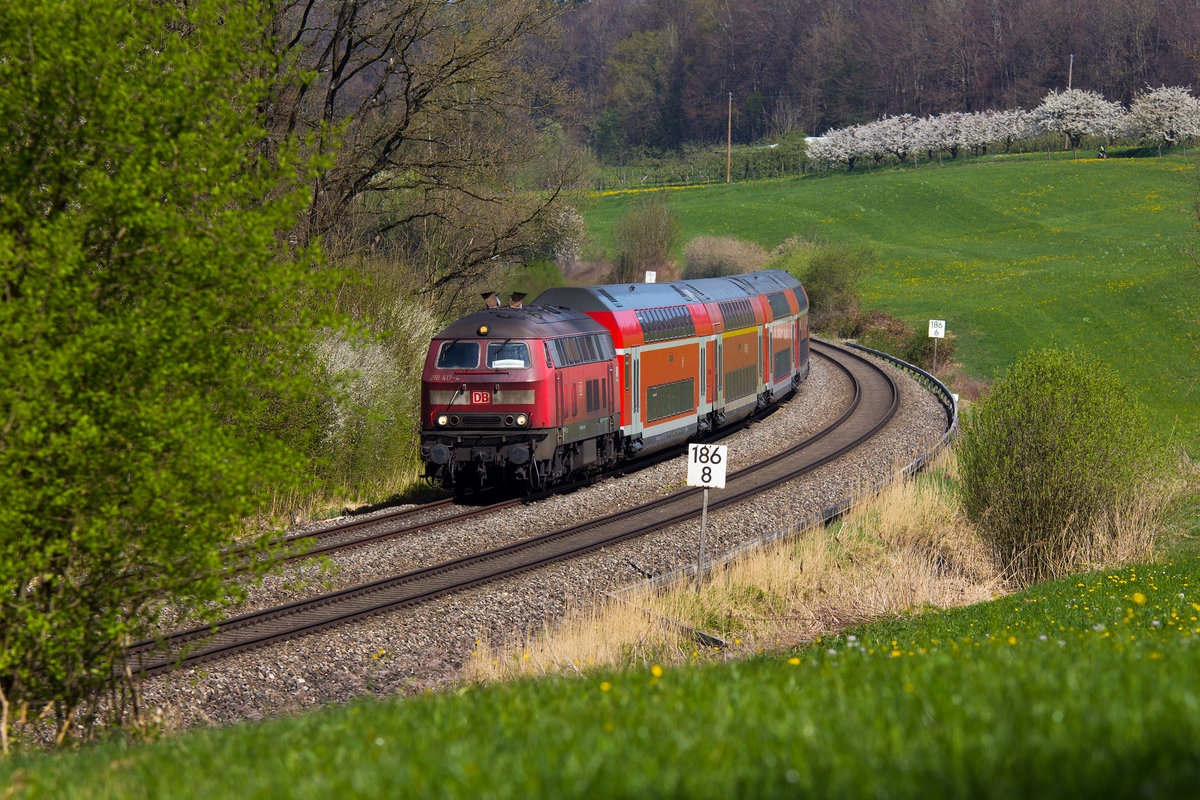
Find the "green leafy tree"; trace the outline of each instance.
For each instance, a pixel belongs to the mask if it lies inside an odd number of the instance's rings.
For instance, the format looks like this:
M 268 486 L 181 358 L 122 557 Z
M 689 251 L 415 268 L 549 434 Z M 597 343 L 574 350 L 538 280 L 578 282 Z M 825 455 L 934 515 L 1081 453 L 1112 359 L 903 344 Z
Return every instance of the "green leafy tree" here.
M 309 180 L 285 143 L 270 164 L 256 157 L 264 133 L 253 122 L 265 89 L 255 77 L 274 72 L 243 44 L 258 39 L 259 4 L 156 3 L 25 0 L 0 6 L 0 351 L 0 726 L 3 749 L 45 708 L 61 740 L 106 707 L 118 714 L 134 685 L 122 682 L 124 643 L 202 608 L 211 616 L 227 599 L 220 554 L 267 489 L 290 485 L 301 473 L 296 439 L 270 433 L 281 412 L 321 396 L 320 371 L 311 365 L 301 299 L 319 290 L 310 252 L 288 252 L 277 232 L 291 227 L 302 207 L 286 178 Z

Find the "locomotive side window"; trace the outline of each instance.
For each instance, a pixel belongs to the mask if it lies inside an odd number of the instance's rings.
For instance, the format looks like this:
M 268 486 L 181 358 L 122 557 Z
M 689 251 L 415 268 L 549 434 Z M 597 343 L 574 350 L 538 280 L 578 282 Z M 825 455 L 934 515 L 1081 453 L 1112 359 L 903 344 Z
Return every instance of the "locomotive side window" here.
M 492 369 L 524 369 L 531 367 L 531 360 L 528 345 L 523 342 L 506 342 L 489 342 L 487 350 L 487 366 Z
M 456 340 L 443 343 L 440 348 L 436 366 L 441 369 L 475 369 L 479 363 L 479 346 L 477 341 L 462 341 Z

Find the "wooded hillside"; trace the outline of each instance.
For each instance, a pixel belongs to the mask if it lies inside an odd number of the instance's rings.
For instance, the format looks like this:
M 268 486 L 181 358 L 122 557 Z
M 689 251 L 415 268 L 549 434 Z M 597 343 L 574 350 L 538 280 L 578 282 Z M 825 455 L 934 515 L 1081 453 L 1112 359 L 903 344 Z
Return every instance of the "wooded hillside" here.
M 580 132 L 601 155 L 609 156 L 637 146 L 674 148 L 685 142 L 724 140 L 732 92 L 734 139 L 745 142 L 800 129 L 810 134 L 891 114 L 929 115 L 934 113 L 1036 106 L 1049 89 L 1084 88 L 1125 104 L 1146 87 L 1195 84 L 1200 43 L 1200 19 L 1194 0 L 595 0 L 577 3 L 565 19 L 566 41 L 547 55 L 559 75 L 578 91 Z

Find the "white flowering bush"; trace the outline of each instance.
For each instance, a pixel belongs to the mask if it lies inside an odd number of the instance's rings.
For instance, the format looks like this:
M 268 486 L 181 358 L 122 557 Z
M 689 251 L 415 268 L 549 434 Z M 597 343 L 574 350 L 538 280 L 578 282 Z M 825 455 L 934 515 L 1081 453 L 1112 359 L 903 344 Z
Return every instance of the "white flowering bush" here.
M 553 214 L 550 227 L 553 234 L 553 259 L 562 269 L 568 269 L 579 260 L 587 232 L 585 220 L 580 212 L 572 207 L 566 206 Z
M 350 496 L 378 496 L 399 488 L 413 477 L 417 462 L 420 398 L 420 379 L 428 344 L 441 325 L 424 304 L 409 301 L 393 308 L 387 319 L 374 320 L 374 326 L 389 333 L 371 339 L 339 331 L 329 332 L 318 344 L 318 353 L 330 372 L 343 378 L 344 393 L 337 399 L 329 427 L 325 432 L 325 475 L 334 492 Z

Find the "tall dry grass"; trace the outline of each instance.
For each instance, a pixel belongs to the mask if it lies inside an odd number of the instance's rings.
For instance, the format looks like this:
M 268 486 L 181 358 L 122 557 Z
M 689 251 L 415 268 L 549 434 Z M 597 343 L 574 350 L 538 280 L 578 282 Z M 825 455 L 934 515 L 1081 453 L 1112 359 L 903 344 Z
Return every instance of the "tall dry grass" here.
M 689 241 L 684 250 L 684 265 L 681 272 L 682 279 L 687 280 L 742 274 L 762 269 L 770 255 L 764 248 L 756 243 L 744 241 L 732 237 L 698 236 Z

